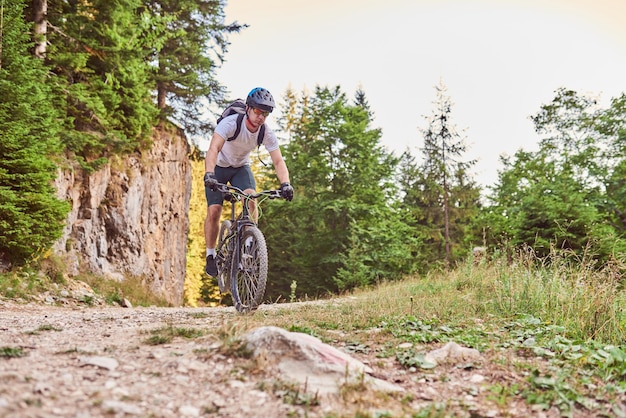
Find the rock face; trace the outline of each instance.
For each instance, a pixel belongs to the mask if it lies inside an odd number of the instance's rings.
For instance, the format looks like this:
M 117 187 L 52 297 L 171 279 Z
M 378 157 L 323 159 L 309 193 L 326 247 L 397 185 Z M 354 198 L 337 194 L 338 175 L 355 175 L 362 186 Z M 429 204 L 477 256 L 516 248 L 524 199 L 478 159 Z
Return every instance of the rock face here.
M 53 251 L 65 260 L 68 274 L 72 276 L 85 271 L 120 281 L 129 276 L 140 277 L 152 292 L 164 297 L 171 304 L 177 306 L 182 305 L 186 267 L 186 250 L 189 225 L 188 214 L 191 191 L 191 165 L 189 159 L 190 148 L 182 133 L 155 129 L 151 150 L 114 159 L 98 171 L 88 174 L 78 169 L 61 170 L 56 181 L 57 197 L 71 202 L 72 208 L 69 214 L 62 238 L 55 243 Z

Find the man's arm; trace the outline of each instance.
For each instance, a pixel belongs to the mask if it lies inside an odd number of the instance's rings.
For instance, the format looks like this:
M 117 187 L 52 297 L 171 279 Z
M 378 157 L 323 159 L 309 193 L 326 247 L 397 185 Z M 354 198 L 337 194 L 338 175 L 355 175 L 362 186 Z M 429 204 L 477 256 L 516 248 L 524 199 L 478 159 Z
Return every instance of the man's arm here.
M 217 161 L 217 157 L 219 152 L 222 148 L 225 142 L 224 138 L 219 135 L 214 133 L 211 140 L 209 148 L 206 153 L 205 160 L 205 172 L 214 172 Z
M 275 169 L 276 175 L 280 183 L 286 183 L 290 182 L 289 177 L 289 172 L 279 147 L 277 149 L 271 152 L 270 153 L 271 158 Z

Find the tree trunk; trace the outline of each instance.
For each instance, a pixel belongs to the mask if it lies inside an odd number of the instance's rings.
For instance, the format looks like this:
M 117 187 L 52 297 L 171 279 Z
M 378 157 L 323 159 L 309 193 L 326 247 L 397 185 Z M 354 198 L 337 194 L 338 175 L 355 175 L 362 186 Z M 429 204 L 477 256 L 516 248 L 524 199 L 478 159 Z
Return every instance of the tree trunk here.
M 442 166 L 443 180 L 442 178 L 443 192 L 444 227 L 445 255 L 445 260 L 446 268 L 449 268 L 451 256 L 449 211 L 449 194 L 447 178 L 448 178 L 446 163 L 448 157 L 446 154 L 446 145 L 447 135 L 443 132 L 442 137 L 441 157 L 443 162 Z M 446 127 L 445 123 L 446 119 L 446 115 L 442 113 L 442 131 L 445 131 Z
M 162 75 L 166 73 L 166 69 L 164 67 L 163 63 L 159 58 L 159 64 L 158 77 L 156 85 L 157 89 L 157 107 L 162 113 L 166 107 L 167 88 L 166 83 L 162 77 Z
M 1 0 L 0 3 L 0 70 L 2 67 L 2 54 L 3 36 L 4 18 L 4 0 Z
M 44 58 L 46 54 L 47 30 L 47 22 L 46 18 L 47 14 L 47 0 L 32 0 L 32 19 L 34 23 L 34 40 L 35 44 L 34 51 L 34 55 L 39 58 Z
M 165 87 L 163 83 L 159 82 L 157 82 L 157 107 L 160 111 L 166 108 L 166 94 L 167 92 Z
M 446 253 L 445 258 L 446 267 L 448 268 L 450 266 L 451 254 L 450 231 L 449 206 L 449 194 L 447 180 L 444 175 L 443 185 L 444 201 L 444 228 L 445 250 Z

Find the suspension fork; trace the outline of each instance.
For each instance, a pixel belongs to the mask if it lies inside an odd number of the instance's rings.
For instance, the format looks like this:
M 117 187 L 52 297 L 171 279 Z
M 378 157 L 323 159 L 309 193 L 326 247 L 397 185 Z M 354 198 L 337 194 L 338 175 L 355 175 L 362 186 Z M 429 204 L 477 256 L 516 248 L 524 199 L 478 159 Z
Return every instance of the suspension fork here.
M 241 254 L 240 256 L 243 233 L 246 227 L 252 226 L 255 227 L 256 225 L 250 218 L 248 203 L 244 197 L 241 202 L 243 207 L 241 213 L 236 217 L 236 205 L 237 199 L 231 199 L 231 231 L 234 236 L 231 238 L 233 246 L 231 254 L 231 266 L 233 265 L 232 260 L 236 261 L 239 267 L 241 260 Z M 236 269 L 231 271 L 232 276 L 236 274 Z

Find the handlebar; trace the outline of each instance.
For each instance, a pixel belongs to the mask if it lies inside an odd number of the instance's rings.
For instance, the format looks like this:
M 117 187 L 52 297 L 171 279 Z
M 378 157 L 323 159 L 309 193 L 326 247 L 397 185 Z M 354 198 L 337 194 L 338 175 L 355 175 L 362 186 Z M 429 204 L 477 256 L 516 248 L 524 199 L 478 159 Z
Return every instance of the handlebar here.
M 272 199 L 283 198 L 280 189 L 269 190 L 265 190 L 261 191 L 251 194 L 244 193 L 244 191 L 234 186 L 221 183 L 217 183 L 215 190 L 238 198 L 255 199 L 262 197 Z

